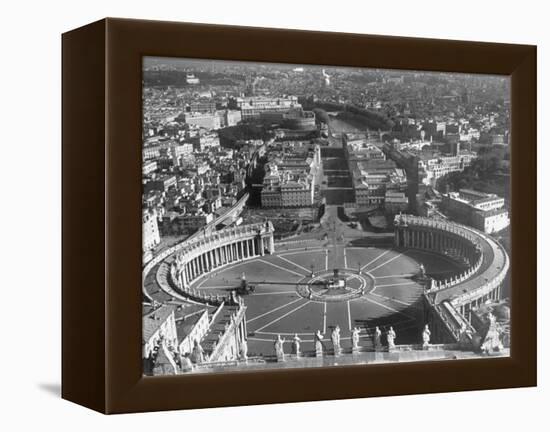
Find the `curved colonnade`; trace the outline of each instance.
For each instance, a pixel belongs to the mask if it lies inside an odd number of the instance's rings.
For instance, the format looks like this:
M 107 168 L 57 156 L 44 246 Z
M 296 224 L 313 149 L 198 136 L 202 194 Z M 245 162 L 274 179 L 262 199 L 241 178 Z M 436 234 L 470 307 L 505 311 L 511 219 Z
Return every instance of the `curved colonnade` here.
M 456 342 L 460 341 L 467 335 L 472 335 L 475 331 L 470 324 L 472 310 L 488 300 L 500 300 L 501 288 L 509 269 L 509 257 L 501 245 L 486 234 L 472 228 L 451 222 L 409 215 L 398 215 L 395 219 L 395 243 L 396 247 L 422 250 L 446 256 L 465 268 L 460 273 L 450 278 L 441 280 L 432 279 L 426 288 L 424 295 L 426 310 L 426 320 L 435 333 L 434 339 Z
M 205 274 L 224 266 L 263 255 L 274 251 L 273 227 L 272 222 L 267 222 L 234 227 L 221 230 L 206 236 L 198 236 L 185 241 L 164 251 L 148 263 L 143 270 L 143 278 L 158 265 L 157 276 L 157 281 L 162 289 L 176 297 L 182 295 L 187 300 L 218 305 L 223 301 L 228 302 L 238 301 L 230 296 L 205 294 L 191 287 L 192 283 Z

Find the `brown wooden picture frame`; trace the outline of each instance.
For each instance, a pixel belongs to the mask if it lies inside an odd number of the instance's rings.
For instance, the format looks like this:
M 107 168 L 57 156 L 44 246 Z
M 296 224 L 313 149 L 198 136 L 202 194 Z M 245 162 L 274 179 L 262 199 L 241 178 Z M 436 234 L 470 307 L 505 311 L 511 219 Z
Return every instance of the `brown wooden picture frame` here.
M 62 165 L 63 172 L 62 277 L 62 397 L 101 412 L 114 413 L 301 401 L 536 386 L 536 50 L 534 46 L 239 27 L 117 19 L 105 19 L 62 35 L 63 88 Z M 204 374 L 143 378 L 141 356 L 141 271 L 142 265 L 141 222 L 142 56 L 177 57 L 346 66 L 509 75 L 511 79 L 512 242 L 511 269 L 512 356 L 505 358 L 359 366 Z

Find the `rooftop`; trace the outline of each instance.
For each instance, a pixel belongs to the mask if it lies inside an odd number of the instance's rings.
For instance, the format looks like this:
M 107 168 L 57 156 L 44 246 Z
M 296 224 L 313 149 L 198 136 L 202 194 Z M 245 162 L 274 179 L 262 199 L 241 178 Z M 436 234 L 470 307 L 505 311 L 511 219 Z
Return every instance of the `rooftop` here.
M 143 316 L 143 327 L 142 334 L 143 340 L 148 341 L 159 328 L 169 317 L 175 310 L 177 306 L 164 304 L 157 308 L 151 311 Z

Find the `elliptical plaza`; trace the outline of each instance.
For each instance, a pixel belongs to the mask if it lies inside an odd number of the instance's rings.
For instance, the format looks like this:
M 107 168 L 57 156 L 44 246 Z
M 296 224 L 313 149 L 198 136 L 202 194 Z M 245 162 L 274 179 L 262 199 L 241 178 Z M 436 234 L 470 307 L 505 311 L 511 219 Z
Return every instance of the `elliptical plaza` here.
M 210 329 L 201 340 L 199 359 L 191 363 L 194 372 L 274 367 L 298 367 L 337 364 L 460 358 L 478 356 L 483 340 L 471 322 L 472 311 L 488 300 L 497 300 L 509 265 L 508 256 L 501 246 L 489 237 L 473 229 L 453 223 L 402 215 L 396 216 L 393 247 L 374 247 L 338 219 L 334 207 L 329 207 L 323 224 L 333 230 L 322 239 L 295 239 L 289 242 L 274 242 L 271 223 L 225 229 L 178 245 L 150 261 L 144 271 L 144 297 L 164 305 L 199 304 L 211 308 Z M 397 335 L 395 345 L 389 347 L 384 336 L 391 326 Z M 324 337 L 322 354 L 315 349 L 315 334 L 318 330 Z M 330 336 L 337 327 L 341 335 L 336 352 Z M 283 358 L 274 349 L 277 338 L 283 339 Z M 359 343 L 353 347 L 352 334 L 354 329 L 359 329 Z M 423 327 L 428 324 L 430 335 L 428 343 L 423 340 Z M 381 344 L 376 347 L 376 330 L 382 332 Z M 497 354 L 504 355 L 509 351 L 501 348 Z

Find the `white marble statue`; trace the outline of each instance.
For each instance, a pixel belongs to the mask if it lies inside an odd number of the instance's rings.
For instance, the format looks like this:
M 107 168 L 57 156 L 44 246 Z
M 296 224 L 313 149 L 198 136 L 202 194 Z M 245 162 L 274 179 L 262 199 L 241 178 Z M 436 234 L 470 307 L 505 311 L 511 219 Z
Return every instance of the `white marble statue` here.
M 324 335 L 319 331 L 321 330 L 317 330 L 314 340 L 315 342 L 315 347 L 316 355 L 318 356 L 322 356 L 323 352 L 323 341 Z
M 204 361 L 204 351 L 197 338 L 194 342 L 193 353 L 193 357 L 194 363 L 199 364 L 203 363 Z
M 293 352 L 297 357 L 300 357 L 301 356 L 300 347 L 301 339 L 297 336 L 299 335 L 295 334 L 292 344 Z
M 419 268 L 420 272 L 420 277 L 425 277 L 426 275 L 426 273 L 425 268 L 423 264 L 420 264 Z
M 278 361 L 284 361 L 285 359 L 284 346 L 285 339 L 283 338 L 279 335 L 277 335 L 274 344 L 275 353 L 277 357 Z
M 241 341 L 240 348 L 240 359 L 246 361 L 248 360 L 248 356 L 247 355 L 248 351 L 248 347 L 246 339 L 244 339 Z
M 427 323 L 425 326 L 422 334 L 423 348 L 427 348 L 429 346 L 430 342 L 431 332 Z
M 377 351 L 381 349 L 382 348 L 381 337 L 382 333 L 378 326 L 376 326 L 375 329 L 373 337 L 373 341 L 374 349 Z
M 361 330 L 357 327 L 353 327 L 355 328 L 352 331 L 352 349 L 353 351 L 357 351 L 359 348 L 359 335 Z
M 489 321 L 489 327 L 486 335 L 480 348 L 482 352 L 488 354 L 501 351 L 503 349 L 503 345 L 500 336 L 500 331 L 499 326 L 494 315 L 490 311 L 487 317 Z
M 186 354 L 180 356 L 180 364 L 182 372 L 189 372 L 193 370 L 193 364 L 188 353 L 184 353 Z
M 334 354 L 338 356 L 341 352 L 340 339 L 340 329 L 338 325 L 333 329 L 333 330 L 331 334 L 331 338 L 333 346 Z
M 395 342 L 396 334 L 392 327 L 390 326 L 389 330 L 387 331 L 386 335 L 388 346 L 388 350 L 392 350 L 395 349 Z

